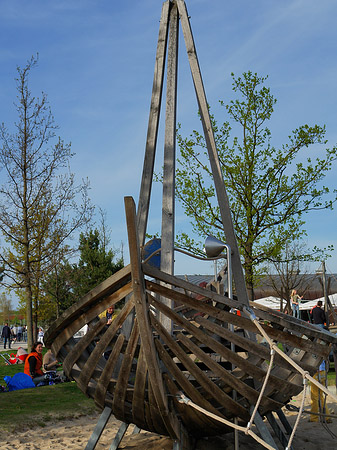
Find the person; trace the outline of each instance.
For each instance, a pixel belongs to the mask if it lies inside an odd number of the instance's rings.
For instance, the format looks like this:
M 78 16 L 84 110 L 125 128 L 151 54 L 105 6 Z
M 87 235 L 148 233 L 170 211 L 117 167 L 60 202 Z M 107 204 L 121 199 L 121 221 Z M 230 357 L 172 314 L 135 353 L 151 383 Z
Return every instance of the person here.
M 22 327 L 20 324 L 17 328 L 17 340 L 19 343 L 22 339 Z
M 324 325 L 326 321 L 326 318 L 324 310 L 323 311 L 322 306 L 323 304 L 321 300 L 318 300 L 317 305 L 311 310 L 310 314 L 313 323 L 321 328 L 324 328 Z
M 43 370 L 44 372 L 55 371 L 59 363 L 58 361 L 52 352 L 51 349 L 48 349 L 48 350 L 44 356 L 43 359 Z
M 38 335 L 38 340 L 37 338 L 38 342 L 39 342 L 43 344 L 44 332 L 42 328 L 39 328 Z
M 300 297 L 295 289 L 294 288 L 291 292 L 291 304 L 293 316 L 297 318 L 300 318 L 299 310 L 300 300 L 304 297 L 302 296 Z
M 109 307 L 108 308 L 106 312 L 106 317 L 107 325 L 109 326 L 115 318 L 116 315 L 114 313 L 114 305 L 113 305 Z M 108 360 L 109 357 L 112 352 L 111 348 L 110 350 L 105 351 L 103 355 L 106 360 Z
M 106 315 L 107 325 L 110 325 L 112 322 L 114 318 L 114 305 L 113 305 L 109 307 L 108 308 L 106 312 Z
M 11 349 L 11 330 L 8 325 L 8 323 L 5 323 L 5 324 L 2 331 L 2 335 L 1 335 L 4 340 L 4 349 L 6 349 L 6 346 L 8 340 L 8 348 Z
M 310 417 L 310 422 L 319 422 L 319 413 L 321 413 L 329 415 L 330 413 L 328 408 L 326 402 L 325 396 L 323 396 L 323 391 L 318 388 L 315 384 L 311 383 L 311 412 L 313 413 Z M 319 367 L 319 369 L 313 377 L 318 381 L 325 387 L 326 375 L 326 364 L 324 360 Z M 329 418 L 325 419 L 323 415 L 320 421 L 324 422 L 331 423 L 331 419 Z
M 15 324 L 12 328 L 13 342 L 16 342 L 17 340 L 17 327 Z
M 43 383 L 45 380 L 45 376 L 42 370 L 43 361 L 42 357 L 42 353 L 43 345 L 41 342 L 34 342 L 31 353 L 27 357 L 25 361 L 24 369 L 24 373 L 30 376 L 36 386 L 40 383 Z

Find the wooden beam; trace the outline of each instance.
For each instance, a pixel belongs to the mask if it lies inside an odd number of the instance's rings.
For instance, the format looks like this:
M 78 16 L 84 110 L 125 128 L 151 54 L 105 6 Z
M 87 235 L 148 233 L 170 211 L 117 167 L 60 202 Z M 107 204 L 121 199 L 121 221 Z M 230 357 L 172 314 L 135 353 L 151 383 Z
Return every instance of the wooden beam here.
M 182 27 L 187 52 L 198 103 L 209 157 L 222 220 L 227 243 L 230 247 L 232 252 L 232 265 L 233 275 L 238 301 L 243 304 L 249 305 L 248 297 L 245 285 L 245 281 L 241 264 L 239 251 L 232 221 L 229 203 L 224 183 L 213 131 L 205 92 L 198 60 L 185 2 L 182 0 L 176 0 Z
M 139 242 L 137 235 L 136 220 L 135 205 L 132 197 L 124 197 L 128 236 L 133 289 L 136 313 L 136 319 L 138 322 L 141 339 L 141 343 L 146 349 L 145 357 L 148 371 L 158 408 L 161 414 L 170 436 L 175 439 L 179 439 L 180 429 L 178 418 L 169 411 L 167 398 L 163 383 L 162 376 L 159 369 L 159 365 L 148 314 L 148 306 L 144 283 L 144 277 L 141 268 L 141 262 Z
M 177 95 L 177 77 L 178 55 L 178 34 L 179 28 L 177 5 L 174 3 L 170 11 L 168 52 L 167 65 L 166 113 L 165 126 L 164 160 L 163 175 L 162 221 L 161 238 L 161 270 L 170 274 L 174 274 L 174 250 L 175 228 L 175 170 L 176 148 L 176 117 Z M 159 319 L 168 331 L 172 332 L 172 323 L 164 316 Z M 160 299 L 171 308 L 172 306 L 172 301 L 168 299 Z
M 138 237 L 140 245 L 144 245 L 145 239 L 148 216 L 151 193 L 155 157 L 162 96 L 164 74 L 167 42 L 168 30 L 169 11 L 171 2 L 168 0 L 163 3 L 160 23 L 155 66 L 152 93 L 150 110 L 145 154 L 141 184 L 137 215 L 137 221 Z
M 156 319 L 152 315 L 151 320 L 160 336 L 163 341 L 177 357 L 194 378 L 196 379 L 198 383 L 212 399 L 222 406 L 226 406 L 226 410 L 235 417 L 238 416 L 245 420 L 249 420 L 249 416 L 246 409 L 235 401 L 214 383 L 212 381 L 205 372 L 201 370 L 178 344 L 174 339 L 169 339 L 166 331 Z
M 106 364 L 101 374 L 96 386 L 94 398 L 96 404 L 100 407 L 104 407 L 108 386 L 114 369 L 117 363 L 122 348 L 125 340 L 123 334 L 119 335 Z

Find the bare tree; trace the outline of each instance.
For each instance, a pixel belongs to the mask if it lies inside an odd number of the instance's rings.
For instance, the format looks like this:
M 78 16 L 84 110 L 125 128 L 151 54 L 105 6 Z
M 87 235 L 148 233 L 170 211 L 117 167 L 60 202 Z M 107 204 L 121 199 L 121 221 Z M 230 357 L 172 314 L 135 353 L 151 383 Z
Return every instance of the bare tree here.
M 38 295 L 41 276 L 50 270 L 55 261 L 55 255 L 63 256 L 67 248 L 67 241 L 74 231 L 82 227 L 90 220 L 92 209 L 88 196 L 88 181 L 82 181 L 80 185 L 75 184 L 74 174 L 70 172 L 69 161 L 73 155 L 70 144 L 65 144 L 56 134 L 57 128 L 45 94 L 40 98 L 34 97 L 29 89 L 28 80 L 31 69 L 37 65 L 38 57 L 32 57 L 23 68 L 17 67 L 18 76 L 16 80 L 17 92 L 17 101 L 15 105 L 18 117 L 13 134 L 9 132 L 3 123 L 0 128 L 1 147 L 0 152 L 0 166 L 2 170 L 3 183 L 0 187 L 0 230 L 3 236 L 1 260 L 6 272 L 6 284 L 24 293 L 27 319 L 28 345 L 30 349 L 33 342 L 33 323 L 32 318 L 34 294 Z
M 9 317 L 12 310 L 12 304 L 11 299 L 8 298 L 5 293 L 1 293 L 3 294 L 0 294 L 0 312 L 1 322 L 8 322 L 9 324 Z
M 291 291 L 295 288 L 301 295 L 305 295 L 306 291 L 310 288 L 310 279 L 308 279 L 308 272 L 305 266 L 305 262 L 298 256 L 306 253 L 304 244 L 297 241 L 286 244 L 284 250 L 280 253 L 279 258 L 271 263 L 269 274 L 267 277 L 266 285 L 271 287 L 273 290 L 281 300 L 280 310 L 290 313 L 291 311 L 290 299 Z M 276 272 L 276 276 L 271 274 L 271 272 Z M 283 300 L 285 300 L 285 305 L 283 305 Z

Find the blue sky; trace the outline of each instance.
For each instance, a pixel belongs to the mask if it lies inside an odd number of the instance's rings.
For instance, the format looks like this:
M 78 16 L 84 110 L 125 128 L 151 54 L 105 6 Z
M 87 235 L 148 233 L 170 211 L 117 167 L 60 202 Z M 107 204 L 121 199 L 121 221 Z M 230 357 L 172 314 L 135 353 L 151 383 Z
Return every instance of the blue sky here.
M 71 168 L 79 180 L 88 177 L 91 183 L 92 202 L 107 212 L 107 221 L 112 231 L 112 243 L 118 248 L 123 241 L 127 261 L 127 242 L 123 199 L 124 195 L 132 195 L 137 202 L 142 170 L 155 57 L 162 0 L 125 0 L 121 1 L 101 0 L 28 0 L 0 0 L 0 120 L 10 128 L 15 118 L 13 103 L 16 95 L 14 79 L 17 65 L 23 66 L 32 55 L 39 53 L 39 66 L 31 72 L 30 87 L 37 97 L 42 90 L 47 94 L 56 122 L 60 127 L 59 134 L 65 142 L 71 142 L 76 156 L 72 159 Z M 248 70 L 269 76 L 267 84 L 278 101 L 270 126 L 275 147 L 284 143 L 292 130 L 304 123 L 326 125 L 328 146 L 333 147 L 337 142 L 336 114 L 337 96 L 337 28 L 335 22 L 337 15 L 337 3 L 330 0 L 225 0 L 186 0 L 208 100 L 218 120 L 224 120 L 217 100 L 231 98 L 231 71 L 238 75 Z M 178 121 L 182 123 L 182 130 L 186 135 L 199 125 L 197 118 L 197 107 L 182 36 L 179 66 Z M 337 273 L 336 211 L 325 211 L 306 216 L 309 244 L 323 247 L 333 243 L 336 248 L 331 259 L 327 261 L 328 271 Z M 177 256 L 176 273 L 213 273 L 212 263 L 203 263 Z M 154 233 L 160 229 L 160 186 L 155 189 L 150 215 L 149 231 Z M 188 229 L 188 221 L 178 208 L 176 230 Z M 326 184 L 332 189 L 336 188 L 335 170 L 326 178 Z M 311 156 L 322 151 L 321 146 L 309 151 Z M 157 151 L 161 152 L 161 132 Z

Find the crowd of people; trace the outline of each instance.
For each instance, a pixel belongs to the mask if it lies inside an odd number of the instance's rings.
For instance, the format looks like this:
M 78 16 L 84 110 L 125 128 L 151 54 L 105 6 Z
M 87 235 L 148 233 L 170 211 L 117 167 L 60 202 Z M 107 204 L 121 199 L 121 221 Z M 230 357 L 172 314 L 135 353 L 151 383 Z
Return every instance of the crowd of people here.
M 4 348 L 5 350 L 8 343 L 8 347 L 10 350 L 11 346 L 11 342 L 27 342 L 27 328 L 26 326 L 18 325 L 14 325 L 10 326 L 6 322 L 3 328 L 1 336 L 3 340 L 4 344 Z

